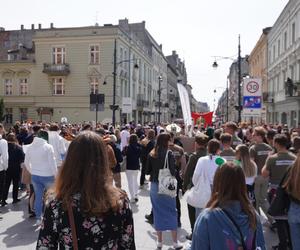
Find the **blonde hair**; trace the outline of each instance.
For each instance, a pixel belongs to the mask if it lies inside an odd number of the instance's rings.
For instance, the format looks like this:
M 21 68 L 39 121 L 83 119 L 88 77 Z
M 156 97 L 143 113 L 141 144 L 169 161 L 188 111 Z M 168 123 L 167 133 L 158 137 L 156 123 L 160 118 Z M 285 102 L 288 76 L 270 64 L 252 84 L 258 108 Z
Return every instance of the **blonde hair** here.
M 249 150 L 247 146 L 242 144 L 237 146 L 236 151 L 237 152 L 240 154 L 240 159 L 242 164 L 241 165 L 243 170 L 246 177 L 253 177 L 256 173 L 256 166 L 255 164 L 250 158 Z

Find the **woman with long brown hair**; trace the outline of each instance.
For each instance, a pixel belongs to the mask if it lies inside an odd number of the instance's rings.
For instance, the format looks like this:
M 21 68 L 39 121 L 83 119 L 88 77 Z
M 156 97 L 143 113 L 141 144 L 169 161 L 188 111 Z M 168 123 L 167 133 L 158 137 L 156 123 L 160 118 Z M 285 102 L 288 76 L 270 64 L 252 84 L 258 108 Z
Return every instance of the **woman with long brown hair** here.
M 241 167 L 235 165 L 231 163 L 226 163 L 217 169 L 214 177 L 212 194 L 205 210 L 199 215 L 194 228 L 191 250 L 204 250 L 208 249 L 213 250 L 225 249 L 232 250 L 239 249 L 250 250 L 259 248 L 263 250 L 266 249 L 263 234 L 262 227 L 258 217 L 247 195 L 245 180 L 245 176 Z
M 165 231 L 170 230 L 172 235 L 174 250 L 182 249 L 182 246 L 177 243 L 177 228 L 178 224 L 177 219 L 176 198 L 162 194 L 158 194 L 158 184 L 159 170 L 164 168 L 165 159 L 167 155 L 167 158 L 171 175 L 175 176 L 175 160 L 174 156 L 172 152 L 168 150 L 169 143 L 171 138 L 169 134 L 161 133 L 159 135 L 155 146 L 150 153 L 148 157 L 147 164 L 147 170 L 146 174 L 150 174 L 150 180 L 151 184 L 150 189 L 150 196 L 153 209 L 154 222 L 154 226 L 157 233 L 158 238 L 157 243 L 157 249 L 162 249 L 162 232 Z
M 245 145 L 241 144 L 236 147 L 236 159 L 235 164 L 239 165 L 243 170 L 245 177 L 245 178 L 247 189 L 248 196 L 250 200 L 254 203 L 255 201 L 254 186 L 254 182 L 257 175 L 257 166 L 255 162 L 250 158 L 249 148 Z
M 291 201 L 288 213 L 288 221 L 290 229 L 291 238 L 293 249 L 299 249 L 300 245 L 300 190 L 300 154 L 298 151 L 297 157 L 293 165 L 289 171 L 288 175 L 287 180 L 284 185 L 288 194 L 289 194 L 290 200 Z
M 37 249 L 59 249 L 69 249 L 77 243 L 79 249 L 135 249 L 133 221 L 132 214 L 126 194 L 119 189 L 114 187 L 112 183 L 112 173 L 109 167 L 106 147 L 102 138 L 93 132 L 86 131 L 79 134 L 71 143 L 59 174 L 56 180 L 52 196 L 53 198 L 49 202 L 46 207 L 37 244 Z M 77 233 L 77 238 L 73 238 L 74 233 Z M 74 220 L 74 227 L 70 226 Z

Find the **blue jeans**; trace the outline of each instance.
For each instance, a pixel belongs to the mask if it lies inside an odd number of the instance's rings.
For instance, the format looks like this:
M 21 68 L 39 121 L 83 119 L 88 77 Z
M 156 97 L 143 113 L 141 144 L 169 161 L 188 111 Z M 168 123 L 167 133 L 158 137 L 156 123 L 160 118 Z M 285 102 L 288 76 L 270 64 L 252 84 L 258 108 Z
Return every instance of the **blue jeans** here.
M 35 212 L 37 218 L 40 219 L 42 214 L 43 201 L 43 197 L 44 191 L 48 189 L 54 182 L 54 176 L 42 176 L 32 175 L 32 183 L 34 187 L 35 196 L 35 200 L 34 204 Z
M 290 207 L 288 213 L 288 220 L 290 228 L 291 238 L 292 242 L 293 250 L 299 250 L 300 248 L 300 205 L 293 202 L 291 202 Z

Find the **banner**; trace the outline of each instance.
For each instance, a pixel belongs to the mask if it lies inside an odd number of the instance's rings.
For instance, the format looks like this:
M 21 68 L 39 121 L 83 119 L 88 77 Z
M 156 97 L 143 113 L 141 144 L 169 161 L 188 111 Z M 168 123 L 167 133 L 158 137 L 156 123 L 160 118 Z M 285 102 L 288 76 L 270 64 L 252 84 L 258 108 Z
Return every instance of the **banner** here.
M 192 112 L 192 117 L 194 121 L 194 125 L 196 125 L 198 121 L 199 122 L 202 123 L 204 126 L 205 127 L 212 125 L 213 111 L 209 112 L 203 113 Z
M 177 83 L 177 86 L 179 94 L 181 105 L 183 116 L 184 121 L 185 125 L 186 132 L 187 132 L 188 126 L 192 126 L 192 122 L 191 113 L 189 96 L 187 90 L 181 83 Z

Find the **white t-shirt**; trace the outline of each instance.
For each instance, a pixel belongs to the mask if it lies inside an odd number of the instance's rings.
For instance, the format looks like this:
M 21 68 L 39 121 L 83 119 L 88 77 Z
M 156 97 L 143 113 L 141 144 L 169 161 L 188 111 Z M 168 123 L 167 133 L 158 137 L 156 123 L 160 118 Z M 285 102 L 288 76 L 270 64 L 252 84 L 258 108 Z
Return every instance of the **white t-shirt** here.
M 202 157 L 199 158 L 196 166 L 195 169 L 192 180 L 192 181 L 195 186 L 197 182 L 201 175 L 203 174 L 208 177 L 211 186 L 213 183 L 213 181 L 215 173 L 218 167 L 218 166 L 215 162 L 216 158 L 221 157 L 217 155 L 210 156 L 209 154 L 208 156 Z M 212 160 L 211 158 L 212 156 Z
M 126 130 L 122 130 L 120 134 L 121 142 L 121 146 L 120 144 L 121 150 L 121 151 L 124 150 L 122 149 L 128 145 L 128 143 L 130 135 L 129 131 L 125 129 Z

